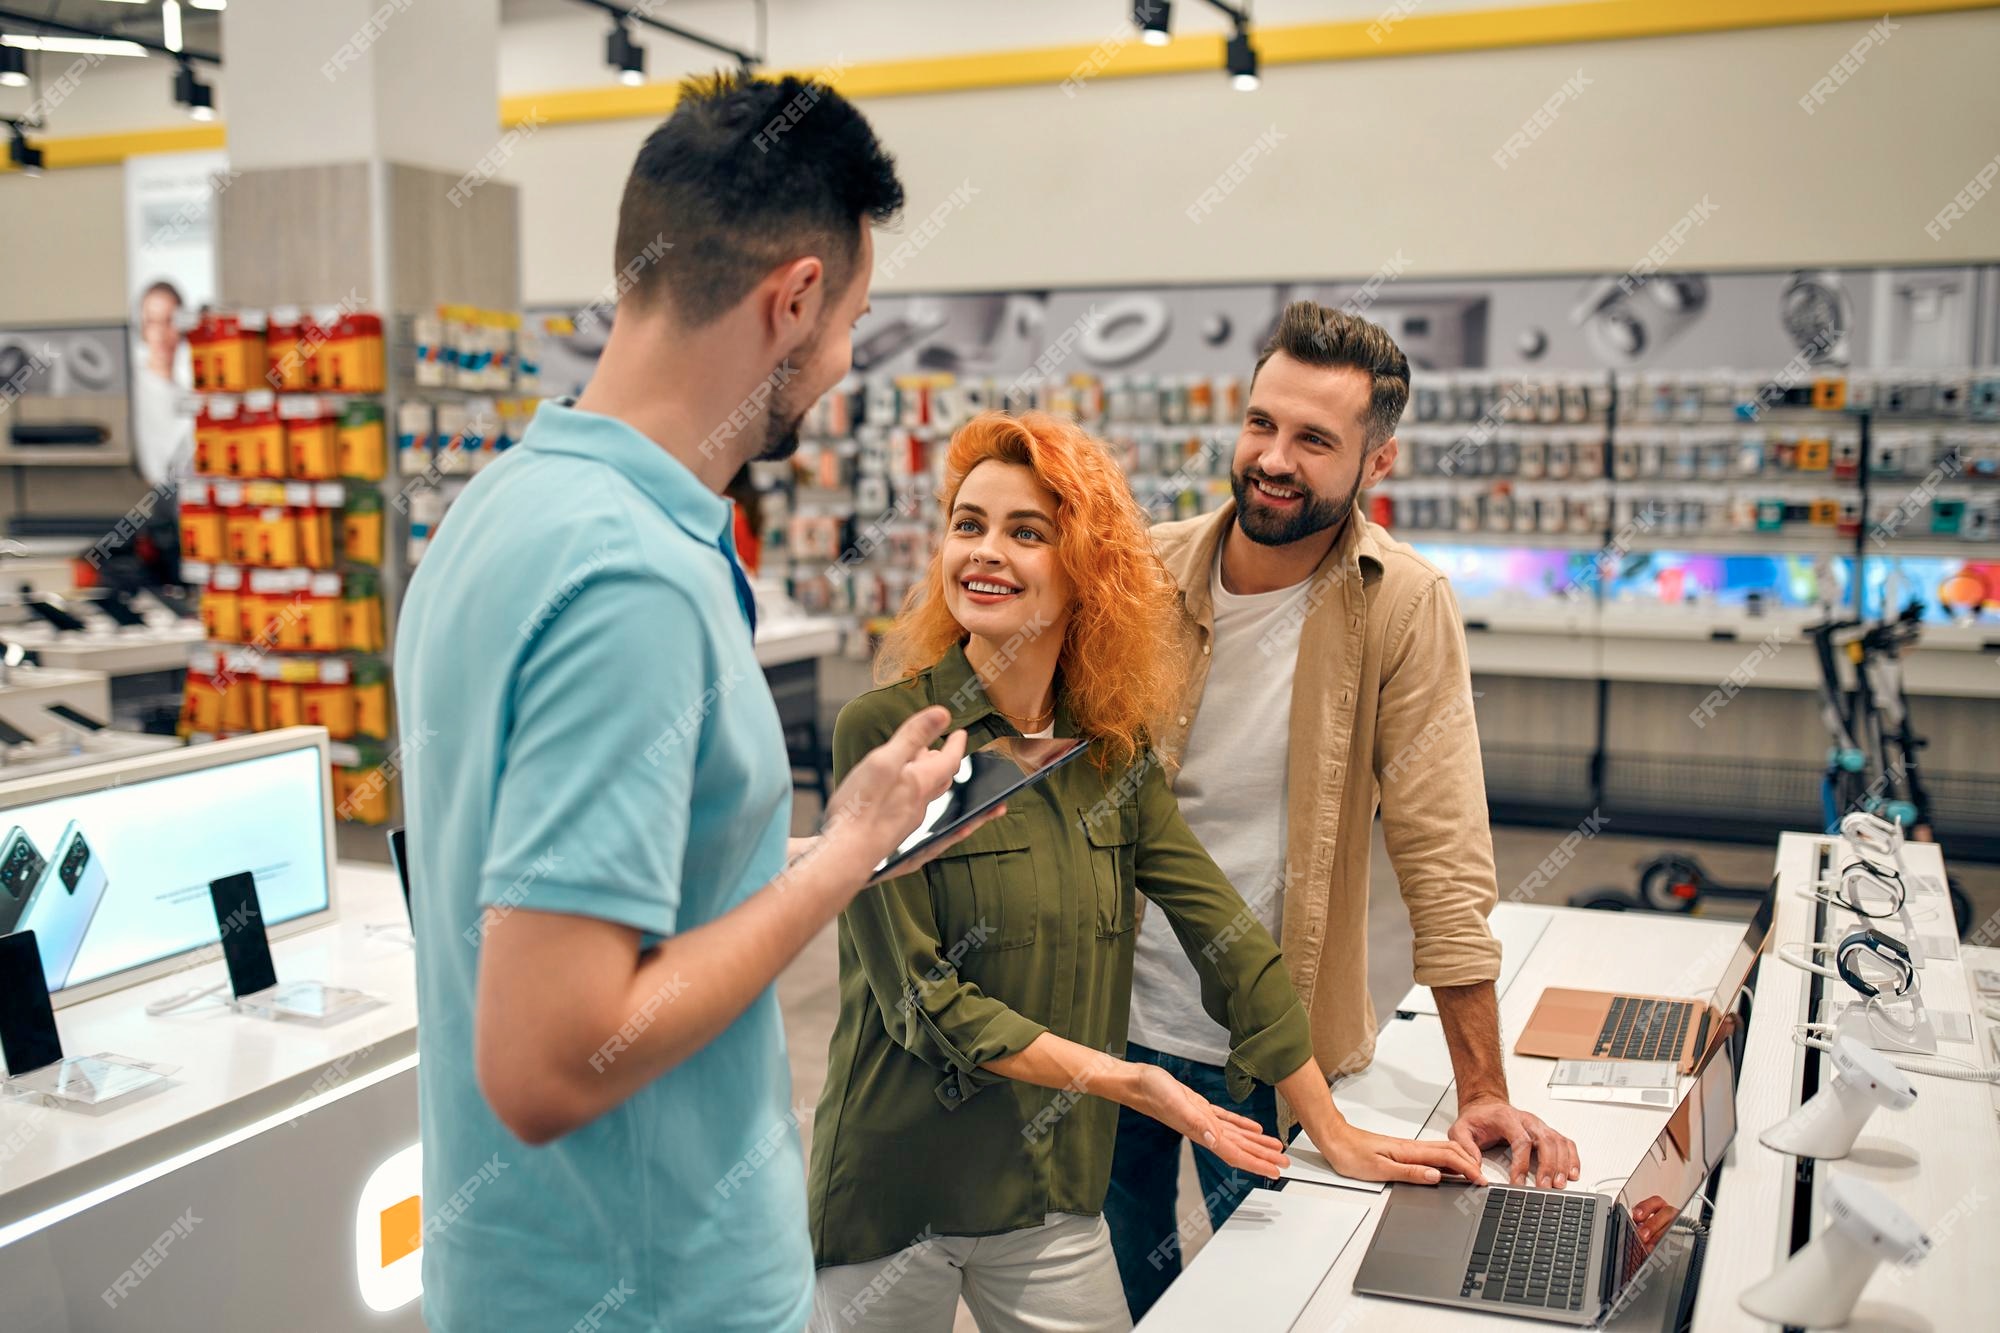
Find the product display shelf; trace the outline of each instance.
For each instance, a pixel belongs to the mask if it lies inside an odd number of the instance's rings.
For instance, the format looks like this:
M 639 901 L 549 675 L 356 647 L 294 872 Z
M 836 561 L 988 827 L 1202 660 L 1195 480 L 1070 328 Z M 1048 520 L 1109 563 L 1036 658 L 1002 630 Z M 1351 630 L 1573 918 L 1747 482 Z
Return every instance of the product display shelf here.
M 200 593 L 205 641 L 188 652 L 181 732 L 190 739 L 211 739 L 305 723 L 326 726 L 336 741 L 333 780 L 336 811 L 344 819 L 377 824 L 390 819 L 395 803 L 389 774 L 388 557 L 382 488 L 388 465 L 388 387 L 380 317 L 342 307 L 317 310 L 281 307 L 264 312 L 228 311 L 210 314 L 190 341 L 196 360 L 195 476 L 181 487 L 182 579 Z

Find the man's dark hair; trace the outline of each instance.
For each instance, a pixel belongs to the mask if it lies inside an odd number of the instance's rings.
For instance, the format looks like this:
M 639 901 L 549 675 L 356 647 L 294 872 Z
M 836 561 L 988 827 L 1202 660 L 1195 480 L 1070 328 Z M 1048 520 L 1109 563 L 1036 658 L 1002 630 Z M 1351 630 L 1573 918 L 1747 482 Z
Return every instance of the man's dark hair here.
M 1251 382 L 1274 353 L 1281 351 L 1302 363 L 1325 368 L 1354 367 L 1371 375 L 1370 405 L 1365 417 L 1368 448 L 1379 446 L 1392 436 L 1408 402 L 1410 386 L 1409 361 L 1393 339 L 1383 328 L 1346 311 L 1298 300 L 1285 306 L 1275 329 L 1256 362 Z
M 904 197 L 893 162 L 860 112 L 827 85 L 791 76 L 769 80 L 731 72 L 685 81 L 674 112 L 645 140 L 628 178 L 621 205 L 616 247 L 619 285 L 645 306 L 665 296 L 680 323 L 690 328 L 706 325 L 734 305 L 774 266 L 814 254 L 825 263 L 828 299 L 845 291 L 858 261 L 860 222 L 886 223 L 901 209 Z

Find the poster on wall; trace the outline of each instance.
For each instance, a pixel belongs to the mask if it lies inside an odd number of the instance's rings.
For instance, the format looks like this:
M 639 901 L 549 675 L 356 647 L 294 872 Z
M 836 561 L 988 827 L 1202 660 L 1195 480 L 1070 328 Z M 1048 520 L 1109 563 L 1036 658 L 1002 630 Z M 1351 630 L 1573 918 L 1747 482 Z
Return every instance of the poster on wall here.
M 214 202 L 232 178 L 222 150 L 133 156 L 125 162 L 127 276 L 132 335 L 132 407 L 135 465 L 149 483 L 160 486 L 185 469 L 192 450 L 192 416 L 184 412 L 183 401 L 192 386 L 184 329 L 216 295 Z

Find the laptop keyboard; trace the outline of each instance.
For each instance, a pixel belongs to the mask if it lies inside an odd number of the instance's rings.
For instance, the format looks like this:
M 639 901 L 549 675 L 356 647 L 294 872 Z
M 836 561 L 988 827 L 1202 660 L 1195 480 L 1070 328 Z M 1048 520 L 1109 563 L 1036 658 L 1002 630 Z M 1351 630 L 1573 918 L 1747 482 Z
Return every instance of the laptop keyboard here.
M 1693 1006 L 1685 1002 L 1622 997 L 1615 997 L 1593 1049 L 1594 1056 L 1626 1060 L 1678 1060 Z
M 1490 1187 L 1460 1296 L 1559 1310 L 1579 1311 L 1588 1286 L 1587 1264 L 1589 1253 L 1592 1197 Z

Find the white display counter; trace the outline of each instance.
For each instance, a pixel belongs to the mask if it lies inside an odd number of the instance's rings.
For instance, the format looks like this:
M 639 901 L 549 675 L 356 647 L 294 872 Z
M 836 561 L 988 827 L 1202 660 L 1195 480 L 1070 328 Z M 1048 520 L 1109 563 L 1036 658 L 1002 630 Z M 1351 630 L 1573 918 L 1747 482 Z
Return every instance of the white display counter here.
M 1504 905 L 1496 912 L 1511 933 L 1532 938 L 1525 960 L 1504 979 L 1499 1008 L 1509 1084 L 1515 1104 L 1544 1118 L 1579 1144 L 1582 1188 L 1615 1194 L 1657 1134 L 1668 1113 L 1654 1108 L 1556 1100 L 1545 1087 L 1552 1062 L 1510 1053 L 1545 986 L 1705 997 L 1744 931 L 1739 921 Z M 1994 1245 L 1974 1202 L 2000 1195 L 2000 1128 L 1992 1086 L 1918 1076 L 1917 1107 L 1899 1114 L 1880 1113 L 1850 1160 L 1819 1165 L 1814 1179 L 1852 1174 L 1881 1187 L 1932 1234 L 1933 1252 L 1920 1269 L 1884 1264 L 1865 1290 L 1854 1327 L 1958 1329 L 1983 1326 Z M 1329 1191 L 1366 1211 L 1351 1233 L 1319 1247 L 1311 1298 L 1300 1308 L 1297 1282 L 1267 1282 L 1262 1264 L 1299 1251 L 1288 1229 L 1312 1224 L 1303 1208 L 1250 1207 L 1271 1194 L 1257 1190 L 1194 1261 L 1140 1326 L 1140 1333 L 1210 1333 L 1205 1311 L 1228 1308 L 1230 1333 L 1375 1327 L 1402 1330 L 1537 1326 L 1504 1316 L 1358 1296 L 1352 1283 L 1389 1193 L 1293 1179 L 1281 1191 Z M 1738 1096 L 1739 1132 L 1722 1168 L 1693 1324 L 1696 1331 L 1774 1328 L 1741 1312 L 1736 1298 L 1790 1254 L 1794 1209 L 1813 1210 L 1812 1181 L 1800 1181 L 1796 1160 L 1761 1147 L 1756 1135 L 1799 1105 L 1804 1052 L 1791 1041 L 1792 1024 L 1803 1019 L 1808 975 L 1773 958 L 1769 945 L 1760 965 Z M 1377 1132 L 1441 1139 L 1457 1115 L 1442 1028 L 1435 1015 L 1418 1012 L 1385 1025 L 1370 1069 L 1335 1086 L 1336 1099 L 1356 1123 Z M 1967 990 L 1967 960 L 1930 959 L 1921 982 L 1932 1009 L 1972 1010 L 1976 1044 L 1945 1043 L 1946 1055 L 1994 1065 L 1987 1020 Z M 1779 847 L 1779 905 L 1772 941 L 1809 939 L 1814 907 L 1793 892 L 1807 882 L 1820 835 L 1786 834 Z M 1937 847 L 1911 844 L 1901 853 L 1905 871 L 1940 876 L 1943 862 Z M 1425 1008 L 1423 992 L 1413 991 L 1402 1012 Z
M 370 1181 L 380 1167 L 416 1142 L 415 975 L 400 889 L 388 868 L 345 863 L 338 866 L 338 919 L 272 944 L 280 980 L 320 980 L 371 992 L 385 1003 L 328 1027 L 254 1020 L 209 1000 L 156 1018 L 145 1013 L 147 1003 L 227 980 L 217 949 L 204 950 L 193 967 L 58 1010 L 57 1021 L 67 1055 L 112 1053 L 179 1067 L 168 1084 L 90 1113 L 0 1102 L 0 1325 L 9 1333 L 82 1333 L 86 1330 L 266 1330 L 277 1327 L 422 1329 L 416 1300 L 373 1311 L 362 1293 L 412 1281 L 420 1253 L 383 1263 L 384 1208 L 418 1196 L 413 1156 L 398 1164 L 399 1179 Z

